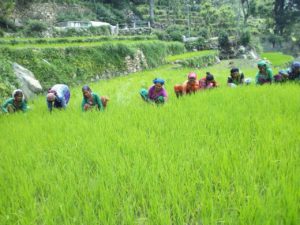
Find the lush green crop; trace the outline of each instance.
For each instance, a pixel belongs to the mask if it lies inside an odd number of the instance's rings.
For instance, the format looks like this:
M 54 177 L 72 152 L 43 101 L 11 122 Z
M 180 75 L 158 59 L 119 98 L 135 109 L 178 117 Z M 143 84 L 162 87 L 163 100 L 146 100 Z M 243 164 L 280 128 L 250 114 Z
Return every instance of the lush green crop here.
M 203 50 L 205 51 L 189 52 L 183 54 L 170 56 L 166 58 L 167 62 L 173 62 L 179 60 L 184 60 L 197 57 L 200 57 L 212 55 L 216 55 L 217 53 L 217 51 L 213 50 Z
M 263 53 L 261 56 L 262 58 L 266 58 L 268 60 L 272 63 L 272 65 L 276 67 L 281 66 L 286 63 L 288 63 L 293 60 L 293 57 L 289 55 L 286 55 L 282 53 L 278 52 L 266 52 L 268 53 Z
M 300 131 L 299 108 L 299 85 L 294 84 L 257 86 L 253 85 L 231 89 L 224 85 L 230 68 L 226 68 L 226 62 L 217 66 L 195 71 L 202 77 L 207 69 L 212 72 L 221 84 L 219 88 L 176 99 L 173 90 L 173 84 L 186 80 L 186 75 L 191 69 L 179 69 L 173 66 L 165 66 L 161 68 L 91 84 L 92 89 L 99 94 L 110 96 L 111 100 L 105 112 L 82 113 L 80 109 L 81 97 L 80 87 L 71 89 L 71 99 L 67 110 L 49 113 L 46 108 L 45 97 L 40 97 L 29 103 L 31 110 L 27 113 L 0 117 L 0 152 L 1 156 L 0 173 L 0 224 L 160 224 L 299 224 L 299 173 L 299 137 Z M 138 95 L 139 88 L 151 86 L 151 80 L 156 77 L 166 78 L 166 87 L 170 96 L 169 102 L 161 107 L 145 104 Z M 243 69 L 247 76 L 255 77 L 256 69 L 249 65 Z
M 86 46 L 97 45 L 103 44 L 103 42 L 118 42 L 122 41 L 123 43 L 128 42 L 148 40 L 153 40 L 158 39 L 154 36 L 96 36 L 90 37 L 75 37 L 53 38 L 0 38 L 0 47 L 23 48 L 39 48 L 60 47 L 84 45 Z

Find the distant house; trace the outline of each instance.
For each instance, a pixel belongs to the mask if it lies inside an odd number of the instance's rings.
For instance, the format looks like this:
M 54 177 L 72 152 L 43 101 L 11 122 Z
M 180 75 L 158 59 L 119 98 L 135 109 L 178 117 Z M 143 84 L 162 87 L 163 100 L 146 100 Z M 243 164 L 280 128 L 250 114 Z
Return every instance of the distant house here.
M 106 22 L 94 21 L 67 21 L 65 22 L 60 22 L 56 24 L 55 28 L 59 30 L 64 30 L 72 28 L 77 29 L 86 29 L 92 27 L 98 27 L 105 26 L 109 26 L 111 31 L 111 34 L 114 34 L 116 31 L 116 26 L 114 26 Z

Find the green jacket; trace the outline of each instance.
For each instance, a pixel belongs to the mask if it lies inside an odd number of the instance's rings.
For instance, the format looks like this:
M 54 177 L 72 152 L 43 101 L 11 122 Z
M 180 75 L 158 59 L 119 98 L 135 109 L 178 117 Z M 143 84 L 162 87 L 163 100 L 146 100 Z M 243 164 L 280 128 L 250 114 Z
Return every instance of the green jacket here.
M 269 82 L 267 83 L 271 83 L 273 80 L 273 75 L 272 71 L 269 67 L 268 63 L 266 61 L 262 60 L 260 61 L 259 61 L 257 65 L 259 66 L 257 67 L 265 67 L 266 73 L 267 74 L 264 74 L 260 73 L 260 71 L 257 73 L 256 78 L 256 84 L 263 84 Z
M 84 111 L 84 105 L 87 104 L 91 105 L 92 106 L 97 106 L 97 108 L 101 111 L 105 110 L 104 109 L 103 105 L 101 100 L 97 94 L 92 93 L 92 96 L 93 102 L 88 102 L 90 101 L 86 98 L 83 98 L 81 108 L 82 106 L 82 111 Z
M 10 105 L 13 107 L 14 111 L 20 111 L 18 110 L 25 112 L 27 111 L 27 106 L 26 101 L 22 100 L 22 102 L 20 106 L 15 105 L 14 102 L 14 98 L 10 98 L 4 102 L 1 107 L 1 109 L 4 113 L 8 113 L 7 107 Z

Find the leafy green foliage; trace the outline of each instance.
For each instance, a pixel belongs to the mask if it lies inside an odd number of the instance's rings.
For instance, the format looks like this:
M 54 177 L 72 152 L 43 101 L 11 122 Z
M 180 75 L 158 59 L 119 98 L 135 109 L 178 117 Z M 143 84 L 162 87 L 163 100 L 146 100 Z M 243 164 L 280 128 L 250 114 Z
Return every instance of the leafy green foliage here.
M 226 48 L 230 47 L 230 45 L 229 36 L 227 32 L 224 31 L 220 33 L 218 41 L 219 42 L 219 46 L 223 49 L 228 49 Z
M 35 37 L 42 37 L 42 32 L 46 31 L 47 29 L 47 28 L 46 24 L 40 21 L 34 20 L 29 20 L 24 29 L 24 33 L 28 36 Z
M 0 53 L 6 56 L 4 57 L 12 62 L 16 62 L 21 65 L 32 71 L 43 86 L 50 86 L 54 83 L 60 83 L 75 84 L 79 82 L 89 81 L 97 75 L 101 78 L 105 78 L 105 74 L 111 74 L 113 76 L 127 72 L 127 66 L 125 62 L 125 57 L 128 56 L 133 57 L 134 53 L 139 49 L 142 50 L 145 56 L 149 67 L 155 67 L 163 63 L 166 56 L 170 54 L 178 54 L 183 52 L 184 48 L 183 44 L 175 42 L 169 42 L 149 41 L 145 42 L 141 41 L 136 41 L 134 42 L 125 43 L 117 42 L 106 42 L 101 45 L 93 45 L 83 48 L 78 46 L 78 43 L 68 47 L 66 44 L 63 44 L 64 48 L 50 48 L 50 47 L 38 49 L 34 48 L 12 49 L 0 48 Z
M 250 44 L 251 38 L 251 34 L 249 30 L 245 30 L 241 33 L 240 37 L 239 42 L 241 45 L 248 46 Z
M 213 65 L 215 61 L 215 57 L 217 56 L 218 52 L 213 50 L 205 50 L 207 51 L 192 52 L 188 52 L 183 54 L 168 56 L 166 60 L 170 63 L 175 62 L 178 64 L 180 64 L 186 67 L 194 67 L 199 68 L 206 67 L 210 65 Z

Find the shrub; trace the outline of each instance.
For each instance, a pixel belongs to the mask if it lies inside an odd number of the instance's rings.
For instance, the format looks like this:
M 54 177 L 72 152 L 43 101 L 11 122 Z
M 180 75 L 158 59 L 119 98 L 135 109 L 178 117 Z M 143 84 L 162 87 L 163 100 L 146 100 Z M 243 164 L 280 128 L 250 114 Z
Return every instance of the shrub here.
M 248 46 L 251 40 L 251 34 L 249 30 L 244 31 L 242 32 L 239 40 L 239 44 L 246 46 Z
M 227 32 L 223 31 L 222 31 L 219 36 L 218 41 L 220 47 L 224 49 L 228 48 L 230 45 L 229 37 Z
M 170 40 L 170 36 L 167 32 L 158 30 L 156 30 L 152 33 L 155 35 L 156 35 L 159 40 L 167 41 Z
M 17 29 L 14 23 L 6 18 L 0 16 L 0 28 L 1 28 L 6 31 L 10 31 L 8 32 L 14 31 L 14 33 Z
M 110 26 L 102 26 L 98 27 L 92 27 L 88 28 L 87 32 L 88 31 L 92 33 L 90 34 L 97 35 L 110 35 L 111 33 L 111 31 Z
M 31 20 L 27 22 L 26 28 L 27 28 L 29 32 L 42 32 L 46 30 L 47 28 L 46 24 L 40 21 L 35 20 Z
M 208 38 L 208 30 L 205 28 L 200 28 L 198 32 L 198 36 L 200 36 L 204 38 Z
M 42 36 L 42 32 L 47 30 L 47 27 L 45 23 L 35 20 L 29 20 L 24 29 L 24 34 L 31 37 L 38 37 Z
M 169 33 L 170 37 L 171 40 L 174 41 L 178 41 L 182 42 L 182 33 L 179 31 L 176 30 L 172 31 Z

